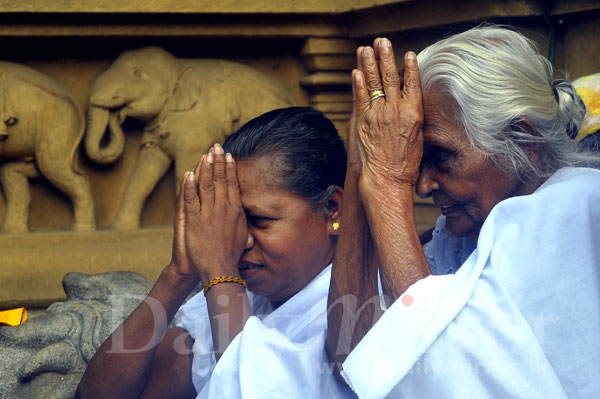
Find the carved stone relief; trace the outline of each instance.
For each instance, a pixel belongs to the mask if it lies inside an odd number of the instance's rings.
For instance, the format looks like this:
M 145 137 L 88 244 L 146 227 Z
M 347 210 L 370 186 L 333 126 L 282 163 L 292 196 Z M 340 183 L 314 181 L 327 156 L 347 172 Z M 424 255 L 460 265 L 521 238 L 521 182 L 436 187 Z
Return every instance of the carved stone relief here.
M 95 275 L 89 275 L 78 273 L 68 273 L 63 280 L 63 285 L 67 298 L 67 302 L 57 302 L 51 305 L 44 314 L 31 318 L 25 324 L 14 327 L 0 327 L 0 397 L 6 399 L 35 398 L 45 398 L 68 399 L 73 398 L 77 385 L 83 374 L 88 362 L 105 339 L 135 308 L 148 293 L 153 284 L 151 280 L 132 272 L 114 272 Z
M 54 79 L 29 67 L 9 62 L 0 62 L 0 180 L 6 199 L 6 210 L 1 232 L 8 233 L 27 232 L 27 227 L 30 196 L 28 179 L 42 175 L 69 197 L 73 203 L 75 216 L 73 226 L 74 230 L 93 230 L 95 226 L 93 203 L 88 178 L 77 166 L 78 149 L 84 132 L 85 122 L 75 103 L 67 91 Z
M 119 56 L 109 69 L 97 78 L 90 92 L 89 126 L 85 140 L 86 152 L 108 163 L 118 158 L 123 148 L 123 135 L 121 124 L 128 118 L 138 119 L 145 124 L 140 151 L 133 173 L 128 182 L 123 199 L 112 226 L 117 229 L 134 229 L 140 227 L 140 216 L 145 200 L 174 160 L 177 186 L 185 170 L 192 170 L 199 158 L 214 142 L 222 142 L 226 136 L 250 119 L 272 109 L 290 106 L 293 102 L 287 91 L 265 75 L 245 65 L 222 60 L 200 59 L 178 59 L 161 48 L 148 47 L 125 52 Z M 110 133 L 107 144 L 102 142 L 107 126 Z
M 221 141 L 251 118 L 272 109 L 294 105 L 289 92 L 268 76 L 251 67 L 238 63 L 215 59 L 179 59 L 157 46 L 123 52 L 93 83 L 89 91 L 88 126 L 71 95 L 53 78 L 26 66 L 8 62 L 0 62 L 0 180 L 6 201 L 2 233 L 27 233 L 30 196 L 28 180 L 41 175 L 70 198 L 74 209 L 73 230 L 95 230 L 94 207 L 89 180 L 78 165 L 81 142 L 94 170 L 102 170 L 101 164 L 111 164 L 122 158 L 126 139 L 121 125 L 129 118 L 139 120 L 144 126 L 137 158 L 115 217 L 110 226 L 116 229 L 136 229 L 140 227 L 140 217 L 147 198 L 174 161 L 176 188 L 184 172 L 191 169 L 213 143 Z

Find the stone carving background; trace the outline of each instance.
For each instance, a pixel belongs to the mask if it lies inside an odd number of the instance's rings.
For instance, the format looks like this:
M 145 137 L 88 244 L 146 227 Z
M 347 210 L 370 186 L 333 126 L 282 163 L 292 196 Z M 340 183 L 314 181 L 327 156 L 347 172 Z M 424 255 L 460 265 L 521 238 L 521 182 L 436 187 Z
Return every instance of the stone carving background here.
M 141 228 L 121 232 L 109 229 L 109 223 L 114 219 L 138 158 L 145 123 L 130 118 L 123 124 L 126 140 L 123 154 L 114 164 L 100 165 L 90 160 L 83 149 L 79 150 L 79 167 L 89 178 L 94 206 L 94 213 L 97 230 L 83 233 L 71 230 L 73 219 L 73 207 L 69 198 L 42 177 L 30 180 L 31 200 L 29 223 L 30 234 L 0 234 L 0 308 L 23 307 L 45 307 L 53 302 L 65 298 L 59 283 L 66 272 L 96 273 L 120 270 L 132 270 L 154 280 L 169 260 L 172 236 L 172 223 L 175 200 L 175 168 L 171 166 L 146 199 L 141 216 Z M 54 79 L 66 89 L 82 112 L 86 112 L 90 90 L 97 77 L 111 65 L 120 54 L 127 50 L 158 45 L 180 59 L 226 59 L 253 67 L 282 87 L 296 104 L 307 105 L 307 98 L 299 83 L 306 72 L 297 56 L 303 40 L 270 40 L 271 45 L 266 46 L 260 41 L 247 40 L 187 38 L 168 39 L 157 37 L 129 38 L 119 37 L 0 37 L 0 44 L 6 46 L 1 58 L 36 69 Z M 6 205 L 4 195 L 0 195 L 0 218 L 4 217 Z
M 18 39 L 3 56 L 12 61 L 32 67 L 56 79 L 70 93 L 81 110 L 87 115 L 89 91 L 97 77 L 108 68 L 122 51 L 150 44 L 162 44 L 160 40 L 139 40 L 121 41 L 104 40 L 81 43 L 71 39 L 42 39 L 38 40 Z M 126 141 L 123 155 L 115 163 L 103 166 L 91 161 L 84 151 L 80 151 L 81 158 L 80 167 L 89 176 L 95 208 L 95 217 L 98 228 L 106 228 L 117 212 L 138 156 L 144 123 L 129 119 L 124 125 Z M 298 82 L 303 73 L 302 66 L 289 54 L 267 54 L 263 57 L 243 58 L 237 54 L 233 58 L 229 52 L 240 52 L 229 44 L 226 52 L 218 49 L 209 52 L 198 41 L 192 50 L 191 41 L 189 48 L 184 48 L 186 43 L 179 42 L 172 51 L 188 58 L 227 58 L 247 64 L 268 75 L 270 79 L 288 91 L 291 103 L 306 104 L 306 99 L 299 87 Z M 32 231 L 42 231 L 69 230 L 73 221 L 73 207 L 69 198 L 42 177 L 31 180 L 31 201 L 29 226 Z M 164 177 L 149 195 L 142 214 L 142 227 L 169 226 L 172 221 L 175 187 L 174 169 L 172 165 Z M 0 219 L 4 216 L 6 204 L 3 195 L 0 199 Z M 241 98 L 239 107 L 244 107 L 244 100 L 253 100 Z M 228 128 L 236 128 L 240 126 L 233 125 Z M 281 101 L 280 106 L 285 106 L 285 102 Z M 222 98 L 214 98 L 216 103 Z M 246 52 L 251 51 L 247 46 Z
M 78 383 L 91 357 L 106 338 L 135 308 L 147 294 L 152 286 L 152 281 L 138 274 L 130 272 L 113 272 L 96 275 L 89 275 L 77 273 L 69 273 L 64 277 L 63 284 L 68 301 L 53 303 L 45 314 L 32 318 L 23 325 L 14 327 L 0 327 L 0 397 L 4 399 L 43 398 L 68 399 L 73 397 Z
M 108 163 L 121 156 L 123 135 L 121 126 L 129 118 L 144 121 L 144 131 L 133 174 L 128 180 L 124 196 L 111 227 L 118 229 L 135 229 L 140 227 L 140 215 L 147 197 L 173 162 L 175 170 L 176 193 L 185 170 L 193 170 L 199 158 L 215 142 L 222 143 L 226 137 L 252 118 L 270 110 L 294 105 L 292 98 L 282 86 L 257 70 L 243 64 L 219 59 L 186 59 L 174 57 L 159 46 L 125 51 L 95 81 L 91 90 L 85 146 L 87 154 Z M 108 127 L 110 140 L 106 140 L 105 131 Z
M 0 146 L 0 179 L 6 202 L 4 219 L 1 232 L 6 233 L 20 233 L 28 231 L 28 219 L 30 198 L 29 179 L 42 176 L 69 197 L 74 210 L 74 218 L 73 229 L 80 231 L 93 230 L 95 226 L 92 196 L 88 178 L 79 167 L 79 146 L 85 130 L 85 120 L 83 114 L 64 87 L 51 77 L 36 70 L 20 64 L 5 61 L 0 63 L 0 120 L 2 131 Z

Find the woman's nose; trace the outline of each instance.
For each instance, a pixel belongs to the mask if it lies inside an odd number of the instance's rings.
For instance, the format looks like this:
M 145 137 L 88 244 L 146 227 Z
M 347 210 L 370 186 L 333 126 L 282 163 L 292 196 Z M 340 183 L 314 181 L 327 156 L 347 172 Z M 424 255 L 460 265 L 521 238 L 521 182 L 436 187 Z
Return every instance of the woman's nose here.
M 421 165 L 420 171 L 416 185 L 415 190 L 418 196 L 422 198 L 426 198 L 432 195 L 432 191 L 439 189 L 439 187 L 436 181 L 432 175 L 431 167 Z
M 245 245 L 245 248 L 246 250 L 251 248 L 254 246 L 255 242 L 254 236 L 249 232 L 248 235 L 247 241 Z

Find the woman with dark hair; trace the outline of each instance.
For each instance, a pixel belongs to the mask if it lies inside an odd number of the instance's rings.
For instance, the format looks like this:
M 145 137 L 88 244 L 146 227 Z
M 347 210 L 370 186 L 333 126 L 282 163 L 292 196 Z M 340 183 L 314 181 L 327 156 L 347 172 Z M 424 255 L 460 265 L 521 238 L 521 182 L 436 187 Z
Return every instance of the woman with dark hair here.
M 580 149 L 575 140 L 586 110 L 570 82 L 554 79 L 553 67 L 524 35 L 506 27 L 482 26 L 443 39 L 418 53 L 405 53 L 403 79 L 398 74 L 390 40 L 377 38 L 373 47 L 358 48 L 358 69 L 353 71 L 354 115 L 349 131 L 348 165 L 341 230 L 332 272 L 327 346 L 330 357 L 341 365 L 341 375 L 361 398 L 591 398 L 600 392 L 600 205 L 600 171 L 589 166 L 597 165 L 598 154 Z M 420 197 L 431 197 L 441 211 L 431 242 L 423 248 L 418 235 L 413 210 L 415 190 Z M 377 279 L 379 273 L 385 303 L 365 306 L 371 298 L 379 298 Z M 345 314 L 348 308 L 369 310 L 348 319 Z
M 346 161 L 344 145 L 332 123 L 315 109 L 293 107 L 269 112 L 249 122 L 228 138 L 222 147 L 217 144 L 200 161 L 195 171 L 186 173 L 181 184 L 176 214 L 172 261 L 165 268 L 146 299 L 103 344 L 90 362 L 77 390 L 81 398 L 159 398 L 210 397 L 219 398 L 264 397 L 339 397 L 348 394 L 326 372 L 326 357 L 323 349 L 330 265 L 336 246 Z M 182 304 L 198 283 L 204 284 L 204 290 Z M 166 329 L 173 319 L 177 327 Z

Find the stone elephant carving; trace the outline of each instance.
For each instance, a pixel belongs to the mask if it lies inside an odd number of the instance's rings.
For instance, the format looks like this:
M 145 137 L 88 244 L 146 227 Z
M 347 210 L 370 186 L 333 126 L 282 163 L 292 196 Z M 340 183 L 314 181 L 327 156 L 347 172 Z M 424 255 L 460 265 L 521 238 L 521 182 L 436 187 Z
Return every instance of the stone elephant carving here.
M 215 142 L 222 142 L 224 138 L 252 118 L 269 110 L 294 105 L 290 95 L 269 77 L 248 66 L 223 60 L 211 59 L 179 59 L 157 46 L 123 52 L 107 70 L 96 79 L 89 96 L 88 129 L 85 140 L 86 152 L 95 158 L 108 163 L 115 161 L 123 152 L 124 140 L 121 125 L 127 117 L 142 121 L 145 125 L 138 159 L 128 183 L 119 209 L 111 225 L 115 229 L 134 229 L 140 227 L 140 216 L 146 199 L 174 160 L 177 185 L 186 170 L 192 170 L 201 155 Z
M 0 62 L 0 179 L 6 199 L 5 214 L 2 231 L 7 233 L 26 232 L 28 228 L 28 213 L 30 198 L 28 179 L 42 175 L 71 199 L 74 209 L 74 230 L 93 230 L 95 226 L 93 203 L 88 177 L 77 167 L 78 148 L 85 130 L 85 123 L 82 115 L 75 103 L 64 87 L 52 78 L 31 68 L 11 62 Z

